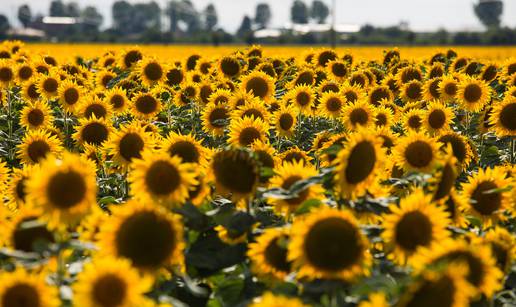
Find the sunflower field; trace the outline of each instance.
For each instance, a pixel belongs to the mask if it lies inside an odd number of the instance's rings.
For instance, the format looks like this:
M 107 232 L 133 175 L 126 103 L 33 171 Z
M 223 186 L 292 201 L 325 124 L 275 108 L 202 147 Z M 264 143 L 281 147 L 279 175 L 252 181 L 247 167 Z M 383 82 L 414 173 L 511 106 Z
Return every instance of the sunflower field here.
M 516 306 L 516 52 L 510 48 L 497 57 L 494 50 L 463 55 L 458 49 L 420 49 L 417 54 L 393 48 L 366 53 L 320 48 L 274 50 L 257 46 L 223 49 L 183 48 L 179 55 L 170 47 L 157 55 L 145 47 L 109 46 L 106 52 L 93 44 L 84 54 L 81 48 L 47 50 L 15 41 L 0 43 L 0 290 L 0 307 L 263 306 L 453 307 Z

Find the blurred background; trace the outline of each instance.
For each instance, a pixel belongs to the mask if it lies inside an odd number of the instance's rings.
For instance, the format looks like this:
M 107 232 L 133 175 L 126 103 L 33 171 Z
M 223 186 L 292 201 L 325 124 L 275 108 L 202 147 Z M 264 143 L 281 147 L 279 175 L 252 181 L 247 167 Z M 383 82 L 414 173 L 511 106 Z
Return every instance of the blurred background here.
M 516 0 L 362 0 L 358 1 L 344 0 L 158 0 L 154 1 L 136 0 L 125 1 L 105 0 L 2 0 L 0 8 L 0 38 L 31 41 L 73 42 L 161 43 L 166 44 L 180 43 L 223 44 L 318 44 L 379 45 L 383 44 L 414 45 L 516 45 Z

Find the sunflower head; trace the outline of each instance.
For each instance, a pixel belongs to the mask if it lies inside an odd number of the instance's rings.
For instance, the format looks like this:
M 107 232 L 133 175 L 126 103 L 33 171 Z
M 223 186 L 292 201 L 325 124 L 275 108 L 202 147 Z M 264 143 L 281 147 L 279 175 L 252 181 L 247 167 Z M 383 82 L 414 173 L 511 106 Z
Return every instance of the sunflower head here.
M 407 171 L 414 170 L 426 172 L 431 171 L 434 167 L 439 158 L 438 146 L 436 140 L 422 133 L 411 132 L 406 136 L 400 138 L 397 145 L 393 149 L 394 158 L 397 164 Z
M 312 212 L 305 218 L 294 221 L 292 228 L 288 254 L 288 260 L 293 261 L 293 267 L 298 273 L 298 278 L 315 279 L 321 278 L 340 279 L 347 281 L 351 281 L 360 275 L 367 274 L 368 268 L 371 264 L 371 256 L 368 251 L 368 241 L 361 233 L 356 220 L 351 212 L 326 208 Z
M 247 253 L 253 264 L 253 270 L 257 275 L 265 277 L 272 277 L 280 280 L 286 277 L 290 273 L 291 267 L 291 262 L 287 260 L 288 244 L 288 231 L 283 228 L 271 228 L 266 230 L 257 238 L 256 242 L 250 244 L 249 249 Z
M 494 130 L 497 136 L 502 137 L 516 137 L 516 96 L 507 95 L 503 101 L 495 103 L 492 108 L 492 112 L 489 118 L 489 122 L 492 126 L 492 130 Z M 516 94 L 516 91 L 513 92 Z
M 163 207 L 150 205 L 152 204 L 148 202 L 143 202 L 131 201 L 118 208 L 114 211 L 110 221 L 102 225 L 101 232 L 102 234 L 100 244 L 103 252 L 116 257 L 129 260 L 134 267 L 143 272 L 153 272 L 165 266 L 182 266 L 184 262 L 183 255 L 184 244 L 183 241 L 183 226 L 178 217 L 171 213 Z
M 255 71 L 242 78 L 242 87 L 246 92 L 250 92 L 255 96 L 260 98 L 266 101 L 268 101 L 274 97 L 275 91 L 274 79 L 265 73 L 259 71 Z
M 145 127 L 138 122 L 133 122 L 133 123 L 121 126 L 119 130 L 112 134 L 105 146 L 106 151 L 111 155 L 114 162 L 120 166 L 127 166 L 135 159 L 141 158 L 144 151 L 153 148 L 154 144 L 154 139 L 149 132 L 146 132 Z
M 473 78 L 464 78 L 458 85 L 457 95 L 457 99 L 460 103 L 461 107 L 468 111 L 477 112 L 481 111 L 488 102 L 490 98 L 491 94 L 491 89 L 484 81 Z
M 226 77 L 231 78 L 237 77 L 241 73 L 242 69 L 240 62 L 236 57 L 232 56 L 225 56 L 227 57 L 223 57 L 219 60 L 218 67 L 219 71 L 222 75 Z
M 87 144 L 95 146 L 100 146 L 104 144 L 108 139 L 113 131 L 111 124 L 109 122 L 102 118 L 97 119 L 95 115 L 90 118 L 84 118 L 79 120 L 79 125 L 76 130 L 73 136 L 77 143 L 83 146 Z
M 29 179 L 27 183 L 27 196 L 30 202 L 43 209 L 44 218 L 49 220 L 49 226 L 54 227 L 60 225 L 73 224 L 88 213 L 95 202 L 96 196 L 96 167 L 92 162 L 81 156 L 70 153 L 63 153 L 62 158 L 57 158 L 54 156 L 50 156 L 41 162 L 41 166 Z
M 219 194 L 231 194 L 234 199 L 237 200 L 253 195 L 258 183 L 258 162 L 252 157 L 248 151 L 239 149 L 230 149 L 228 150 L 223 150 L 215 153 L 212 159 L 210 169 Z
M 0 275 L 2 282 L 0 286 L 0 301 L 3 306 L 15 307 L 22 306 L 40 306 L 57 307 L 61 304 L 56 287 L 47 285 L 44 274 L 42 273 L 30 273 L 24 269 L 19 268 L 12 272 L 3 271 Z
M 44 130 L 32 130 L 27 132 L 18 148 L 17 154 L 24 164 L 33 164 L 41 162 L 44 158 L 50 155 L 55 154 L 53 155 L 59 154 L 62 150 L 62 146 L 60 140 L 53 136 L 48 132 Z
M 229 127 L 229 136 L 228 143 L 233 145 L 237 147 L 244 147 L 249 146 L 256 141 L 265 141 L 267 137 L 268 133 L 268 126 L 265 122 L 258 118 L 250 117 L 245 117 L 242 119 L 234 119 L 231 123 Z
M 132 165 L 132 170 L 128 178 L 131 185 L 131 191 L 135 198 L 144 201 L 156 201 L 166 206 L 175 206 L 183 203 L 189 197 L 188 192 L 197 183 L 195 179 L 194 164 L 182 163 L 181 158 L 176 156 L 171 157 L 166 153 L 154 153 L 148 150 L 142 154 L 142 159 L 136 159 Z

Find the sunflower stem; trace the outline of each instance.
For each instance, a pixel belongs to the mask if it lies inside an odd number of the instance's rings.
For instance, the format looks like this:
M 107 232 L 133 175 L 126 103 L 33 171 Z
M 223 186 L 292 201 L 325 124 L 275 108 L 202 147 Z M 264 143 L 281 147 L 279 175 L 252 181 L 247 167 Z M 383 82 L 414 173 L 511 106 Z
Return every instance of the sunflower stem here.
M 67 111 L 63 110 L 63 120 L 64 138 L 64 144 L 65 148 L 70 149 L 69 146 L 68 134 L 69 130 L 68 123 L 68 118 Z
M 7 120 L 8 126 L 8 157 L 9 161 L 13 161 L 14 160 L 13 149 L 13 128 L 12 107 L 12 101 L 11 92 L 9 88 L 7 90 L 7 97 L 8 103 L 7 107 L 8 111 L 8 116 Z
M 514 154 L 516 150 L 516 138 L 511 136 L 511 140 L 510 145 L 511 149 L 510 150 L 510 158 L 509 160 L 511 164 L 515 162 L 516 162 L 515 159 Z

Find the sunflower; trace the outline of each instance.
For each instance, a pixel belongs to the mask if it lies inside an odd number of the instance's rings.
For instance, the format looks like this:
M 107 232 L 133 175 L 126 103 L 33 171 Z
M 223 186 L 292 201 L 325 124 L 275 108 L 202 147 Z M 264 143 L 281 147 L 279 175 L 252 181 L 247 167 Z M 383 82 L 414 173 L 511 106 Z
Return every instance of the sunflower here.
M 445 211 L 449 214 L 450 219 L 455 226 L 464 228 L 467 227 L 467 221 L 464 215 L 464 208 L 466 208 L 467 199 L 460 193 L 454 188 L 452 188 L 449 193 L 445 198 L 438 201 L 438 204 L 444 207 Z
M 443 208 L 432 204 L 430 195 L 425 195 L 422 190 L 417 190 L 406 197 L 401 199 L 399 205 L 390 205 L 390 213 L 384 216 L 383 223 L 384 230 L 382 237 L 386 244 L 387 249 L 393 253 L 389 256 L 396 262 L 400 264 L 405 264 L 412 261 L 412 256 L 416 254 L 421 247 L 428 247 L 434 242 L 438 242 L 450 236 L 446 229 L 449 222 L 448 215 Z
M 183 235 L 183 226 L 179 218 L 164 208 L 147 202 L 130 201 L 122 206 L 115 207 L 110 221 L 101 225 L 101 234 L 100 239 L 101 253 L 129 260 L 134 267 L 143 272 L 153 272 L 165 266 L 182 266 L 184 262 L 183 253 L 184 248 Z
M 451 146 L 449 146 L 444 154 L 444 157 L 441 162 L 433 176 L 430 182 L 433 195 L 432 201 L 438 201 L 443 199 L 449 196 L 454 186 L 456 180 L 458 176 L 457 167 L 457 161 L 452 152 Z
M 511 59 L 507 59 L 502 67 L 501 72 L 502 75 L 506 78 L 513 76 L 516 74 L 516 59 L 514 58 L 509 58 Z
M 423 85 L 420 81 L 416 80 L 412 80 L 407 83 L 404 84 L 401 89 L 401 95 L 400 95 L 403 101 L 408 102 L 414 102 L 422 100 L 423 96 Z
M 181 85 L 181 86 L 176 92 L 174 96 L 174 102 L 178 107 L 194 104 L 199 93 L 198 88 L 196 84 L 191 82 L 186 82 Z
M 92 162 L 83 157 L 76 154 L 65 152 L 60 159 L 50 156 L 41 162 L 41 167 L 28 179 L 26 188 L 28 201 L 43 209 L 45 219 L 49 220 L 49 226 L 53 228 L 60 225 L 73 224 L 83 217 L 90 211 L 91 207 L 96 201 L 96 167 Z
M 308 155 L 308 153 L 301 149 L 296 145 L 284 151 L 280 154 L 280 158 L 282 162 L 283 163 L 304 162 L 305 165 L 310 165 L 311 163 L 312 158 Z
M 265 168 L 272 170 L 280 164 L 279 158 L 276 156 L 276 151 L 272 145 L 267 142 L 263 142 L 258 140 L 251 144 L 251 149 L 259 163 L 260 170 L 263 170 Z M 260 183 L 264 184 L 268 183 L 270 178 L 272 175 L 266 174 L 268 175 L 264 175 L 260 174 Z
M 468 182 L 463 185 L 463 192 L 465 196 L 469 201 L 465 209 L 467 214 L 474 215 L 480 219 L 488 226 L 500 219 L 505 219 L 504 215 L 507 211 L 512 212 L 510 201 L 510 191 L 502 190 L 511 185 L 511 179 L 505 178 L 503 168 L 497 167 L 495 168 L 479 169 L 479 171 L 468 178 Z
M 211 175 L 215 183 L 216 189 L 219 195 L 232 194 L 232 199 L 239 200 L 252 195 L 253 195 L 259 182 L 258 163 L 248 152 L 240 149 L 230 149 L 226 150 L 222 150 L 215 153 L 211 161 L 210 169 Z
M 245 117 L 242 119 L 234 119 L 231 123 L 229 127 L 229 138 L 227 142 L 233 146 L 242 147 L 250 146 L 254 142 L 258 140 L 265 141 L 268 135 L 268 125 L 263 121 L 259 119 L 252 117 Z
M 171 157 L 166 153 L 154 153 L 150 150 L 142 153 L 142 159 L 135 159 L 132 164 L 132 169 L 128 176 L 128 180 L 131 185 L 131 192 L 136 199 L 140 199 L 144 201 L 149 201 L 153 200 L 168 206 L 172 206 L 183 203 L 187 199 L 189 190 L 197 183 L 195 179 L 194 164 L 186 163 L 182 163 L 181 158 L 176 156 Z
M 347 63 L 345 61 L 336 59 L 327 63 L 326 68 L 327 72 L 331 77 L 333 79 L 339 81 L 344 80 L 347 76 L 349 72 L 349 68 Z
M 377 107 L 384 103 L 384 101 L 393 101 L 394 99 L 394 95 L 388 86 L 383 85 L 379 85 L 374 87 L 370 90 L 368 95 L 369 99 L 369 103 Z
M 232 112 L 232 117 L 236 119 L 243 119 L 247 117 L 261 120 L 264 122 L 269 122 L 269 112 L 263 102 L 258 98 L 252 100 L 239 107 Z
M 472 78 L 465 78 L 458 84 L 457 95 L 457 100 L 462 108 L 468 111 L 477 112 L 481 111 L 485 105 L 489 102 L 491 94 L 491 89 L 484 81 Z
M 291 262 L 287 260 L 287 249 L 289 236 L 287 228 L 268 228 L 257 238 L 256 242 L 249 244 L 249 248 L 247 254 L 253 265 L 252 270 L 258 275 L 266 278 L 270 277 L 281 280 L 285 278 L 291 271 Z
M 312 142 L 311 151 L 315 152 L 316 153 L 320 150 L 322 149 L 325 144 L 325 143 L 329 141 L 332 135 L 331 132 L 327 131 L 322 131 L 318 133 L 317 133 L 314 138 Z
M 312 68 L 306 67 L 302 68 L 300 68 L 296 74 L 293 80 L 291 81 L 290 86 L 292 88 L 303 85 L 308 86 L 313 86 L 316 80 L 315 79 L 315 74 Z
M 378 170 L 382 169 L 384 157 L 384 152 L 381 146 L 381 140 L 375 134 L 365 130 L 360 130 L 357 132 L 349 135 L 346 145 L 338 154 L 336 159 L 332 162 L 335 166 L 335 183 L 336 189 L 340 194 L 342 198 L 350 198 L 363 195 L 368 187 L 371 187 L 375 181 Z
M 70 113 L 74 113 L 77 108 L 80 104 L 83 94 L 83 88 L 78 85 L 72 81 L 66 80 L 60 83 L 58 91 L 59 99 L 61 106 L 64 110 Z
M 38 163 L 47 156 L 52 154 L 57 155 L 61 154 L 62 149 L 62 145 L 59 139 L 55 137 L 50 135 L 50 133 L 44 130 L 32 130 L 28 131 L 22 139 L 22 143 L 18 147 L 17 156 L 21 159 L 22 163 L 27 164 L 33 164 Z
M 398 139 L 398 144 L 393 149 L 393 157 L 397 164 L 405 170 L 408 171 L 414 170 L 422 172 L 430 172 L 434 167 L 438 160 L 438 145 L 435 139 L 421 132 L 412 132 L 405 136 Z
M 289 138 L 293 136 L 297 123 L 297 118 L 298 112 L 293 104 L 285 106 L 285 105 L 281 106 L 279 110 L 275 111 L 273 115 L 273 121 L 275 128 L 276 133 L 280 136 L 283 136 Z
M 314 166 L 306 164 L 302 161 L 294 161 L 290 162 L 284 162 L 276 168 L 274 169 L 275 175 L 270 179 L 269 183 L 271 187 L 278 187 L 284 190 L 289 191 L 295 187 L 300 182 L 314 176 L 318 173 Z M 270 198 L 268 201 L 273 205 L 276 212 L 288 215 L 296 211 L 299 206 L 304 202 L 311 199 L 319 199 L 324 197 L 324 190 L 320 184 L 315 184 L 304 188 L 303 190 L 295 189 L 295 197 L 275 198 Z
M 397 141 L 396 141 L 399 137 L 398 135 L 393 133 L 389 128 L 385 127 L 380 127 L 382 128 L 376 129 L 376 134 L 380 140 L 382 148 L 385 150 L 386 154 L 390 155 L 391 151 L 391 150 L 395 145 Z
M 389 108 L 382 105 L 383 106 L 376 107 L 374 110 L 374 123 L 377 128 L 387 127 L 391 127 L 394 122 L 394 116 L 393 111 Z
M 132 66 L 136 64 L 143 59 L 143 55 L 140 49 L 138 48 L 131 48 L 133 49 L 129 49 L 122 52 L 120 58 L 120 66 L 124 69 L 128 69 L 132 67 Z
M 196 163 L 202 166 L 206 165 L 207 159 L 208 154 L 209 156 L 209 149 L 205 148 L 201 143 L 201 141 L 197 140 L 194 135 L 188 134 L 189 135 L 184 135 L 173 132 L 171 132 L 168 136 L 160 142 L 159 146 L 162 151 L 166 153 L 171 157 L 175 156 L 180 157 L 183 163 Z
M 29 253 L 38 253 L 38 246 L 46 246 L 47 244 L 55 242 L 54 234 L 40 218 L 41 213 L 40 210 L 28 206 L 20 207 L 19 209 L 6 224 L 6 226 L 4 230 L 6 235 L 5 245 L 10 249 Z
M 32 79 L 32 80 L 26 82 L 22 84 L 21 89 L 21 95 L 24 100 L 33 102 L 38 100 L 42 98 L 42 97 L 37 89 L 37 84 L 36 80 Z M 3 96 L 5 95 L 2 95 L 0 90 L 0 104 L 4 101 Z
M 397 80 L 395 76 L 391 74 L 387 74 L 381 82 L 382 85 L 384 85 L 388 86 L 391 91 L 394 95 L 397 95 L 399 92 L 400 87 L 399 86 L 397 82 Z
M 38 86 L 37 88 L 40 95 L 48 99 L 55 98 L 58 94 L 58 92 L 61 80 L 58 75 L 55 71 L 51 71 L 48 75 L 41 75 L 38 80 Z
M 356 129 L 358 126 L 363 128 L 368 127 L 374 123 L 374 119 L 373 112 L 374 114 L 373 106 L 370 106 L 366 101 L 362 100 L 363 101 L 357 101 L 346 106 L 343 110 L 342 119 L 346 128 L 350 130 Z
M 497 65 L 498 64 L 491 63 L 490 64 L 484 65 L 484 66 L 481 71 L 480 75 L 480 79 L 488 83 L 496 79 L 499 69 Z
M 28 103 L 21 111 L 20 118 L 20 125 L 28 130 L 32 130 L 43 129 L 49 126 L 53 121 L 53 116 L 51 115 L 51 111 L 48 105 L 41 101 L 36 101 L 32 103 Z
M 282 307 L 286 306 L 293 307 L 307 307 L 309 306 L 304 304 L 300 299 L 293 297 L 289 297 L 281 295 L 272 294 L 271 292 L 267 292 L 258 298 L 255 298 L 252 303 L 247 306 L 252 307 Z
M 253 95 L 262 99 L 265 101 L 270 101 L 274 96 L 275 92 L 275 88 L 274 79 L 270 77 L 270 76 L 263 72 L 255 71 L 243 77 L 241 81 L 241 87 L 247 92 L 251 92 Z
M 319 99 L 319 105 L 317 106 L 318 110 L 318 114 L 328 118 L 333 118 L 331 119 L 339 118 L 342 114 L 346 105 L 346 100 L 342 94 L 331 92 L 323 93 Z
M 148 93 L 141 93 L 137 94 L 132 98 L 131 113 L 136 117 L 140 119 L 149 119 L 153 118 L 161 111 L 162 105 L 160 100 L 156 97 L 155 93 L 150 92 Z
M 411 132 L 415 132 L 420 131 L 423 126 L 425 112 L 424 111 L 417 108 L 412 108 L 408 110 L 403 114 L 403 126 L 406 131 Z
M 12 272 L 4 271 L 0 273 L 0 280 L 2 280 L 0 287 L 0 306 L 5 307 L 41 306 L 50 307 L 57 307 L 61 305 L 58 294 L 57 288 L 46 284 L 45 277 L 42 273 L 30 273 L 23 269 L 19 268 Z
M 510 272 L 510 267 L 516 255 L 516 240 L 513 234 L 512 234 L 506 229 L 502 227 L 496 227 L 487 231 L 482 241 L 482 243 L 490 246 L 493 257 L 496 259 L 496 264 L 499 269 L 504 272 Z
M 362 71 L 354 71 L 349 77 L 348 81 L 350 85 L 358 87 L 362 89 L 366 89 L 369 85 L 369 79 L 366 74 Z
M 431 67 L 430 66 L 427 72 L 426 77 L 428 80 L 441 77 L 445 74 L 446 69 L 443 63 L 439 62 L 434 62 Z
M 469 243 L 461 239 L 447 239 L 439 242 L 436 242 L 427 248 L 423 248 L 419 254 L 414 257 L 414 268 L 416 272 L 422 272 L 425 268 L 446 265 L 461 265 L 467 266 L 466 281 L 474 287 L 476 292 L 483 293 L 489 300 L 495 292 L 501 288 L 500 280 L 503 276 L 502 272 L 496 267 L 496 261 L 492 254 L 489 246 Z
M 29 63 L 22 63 L 16 66 L 16 78 L 18 82 L 20 84 L 29 80 L 36 74 L 36 72 L 33 66 Z
M 435 134 L 439 134 L 443 132 L 449 130 L 450 126 L 454 119 L 454 114 L 453 110 L 437 100 L 433 100 L 428 103 L 426 108 L 423 122 L 426 129 L 429 133 Z
M 358 307 L 388 307 L 389 305 L 385 294 L 381 292 L 376 292 L 374 293 L 370 293 L 367 300 L 361 301 L 358 305 Z
M 442 79 L 441 77 L 437 77 L 426 81 L 423 86 L 423 99 L 427 101 L 435 100 L 439 100 L 441 97 L 441 93 L 439 89 L 439 84 L 441 83 Z
M 104 105 L 109 105 L 112 110 L 116 113 L 121 114 L 123 114 L 128 107 L 128 99 L 126 91 L 119 87 L 114 87 L 106 92 L 103 101 Z
M 459 83 L 458 82 L 452 75 L 445 75 L 439 84 L 439 91 L 443 100 L 448 102 L 450 101 L 454 101 L 457 96 Z
M 368 249 L 369 244 L 365 236 L 361 232 L 353 215 L 350 211 L 343 211 L 327 208 L 322 208 L 309 214 L 305 218 L 295 220 L 291 232 L 291 239 L 288 249 L 288 260 L 293 262 L 293 268 L 298 270 L 298 278 L 317 279 L 321 278 L 340 279 L 350 281 L 361 275 L 367 274 L 372 261 Z
M 398 71 L 397 75 L 398 83 L 401 87 L 402 86 L 413 81 L 422 81 L 423 79 L 423 75 L 422 70 L 415 66 L 406 66 L 408 67 L 404 67 Z
M 76 283 L 73 286 L 75 304 L 87 307 L 110 306 L 128 307 L 133 306 L 145 306 L 146 301 L 150 300 L 143 295 L 150 291 L 152 286 L 152 279 L 140 276 L 138 271 L 131 267 L 131 264 L 126 259 L 106 258 L 97 257 L 92 262 L 86 264 L 83 271 L 78 274 Z
M 331 92 L 338 93 L 340 90 L 340 84 L 333 80 L 324 80 L 319 84 L 317 88 L 317 92 L 323 94 L 321 93 Z
M 231 91 L 227 89 L 216 89 L 212 91 L 207 100 L 206 103 L 220 104 L 224 105 L 228 105 L 232 95 Z M 256 99 L 259 101 L 257 97 Z
M 233 56 L 225 56 L 220 59 L 218 65 L 218 71 L 224 76 L 228 78 L 234 78 L 238 76 L 239 76 L 242 71 L 242 68 L 239 60 Z
M 5 193 L 6 199 L 6 204 L 8 208 L 14 211 L 18 208 L 24 207 L 27 200 L 27 181 L 31 176 L 37 166 L 38 165 L 32 165 L 26 164 L 20 169 L 14 168 L 8 179 L 2 183 L 7 185 Z
M 256 102 L 260 102 L 260 98 L 256 97 L 251 93 L 247 92 L 243 90 L 237 90 L 236 92 L 232 93 L 232 94 L 229 100 L 229 106 L 233 109 L 237 109 L 247 104 L 248 103 L 256 101 Z
M 143 85 L 150 87 L 157 84 L 161 83 L 165 80 L 167 68 L 157 60 L 149 57 L 150 58 L 146 58 L 138 63 L 138 71 L 140 78 L 142 81 Z
M 495 103 L 493 107 L 492 112 L 490 115 L 489 123 L 494 126 L 490 129 L 494 130 L 495 134 L 499 137 L 516 137 L 516 97 L 512 96 L 508 96 L 501 102 Z
M 94 95 L 88 95 L 80 104 L 77 110 L 77 114 L 79 118 L 83 118 L 90 119 L 94 117 L 97 119 L 108 119 L 111 117 L 112 109 L 110 104 Z
M 396 305 L 398 307 L 434 306 L 451 307 L 466 307 L 470 306 L 470 301 L 477 293 L 476 289 L 469 284 L 466 279 L 468 272 L 467 266 L 458 264 L 452 264 L 439 271 L 430 270 L 422 272 L 420 276 L 412 283 L 401 297 L 399 301 Z
M 180 85 L 184 80 L 185 79 L 185 75 L 183 71 L 180 67 L 173 67 L 166 70 L 165 75 L 165 80 L 164 80 L 166 85 L 173 87 Z
M 307 115 L 311 115 L 312 111 L 315 101 L 315 93 L 314 89 L 310 86 L 304 85 L 299 85 L 289 90 L 285 95 L 286 101 L 293 105 L 298 109 L 300 113 Z
M 79 120 L 79 124 L 73 136 L 76 142 L 82 146 L 87 144 L 95 146 L 100 146 L 104 144 L 109 138 L 113 131 L 113 128 L 109 122 L 102 118 L 97 119 L 95 115 L 90 118 L 83 118 Z
M 348 104 L 355 103 L 355 102 L 365 100 L 367 96 L 365 91 L 361 88 L 360 87 L 355 85 L 351 85 L 348 83 L 344 83 L 339 91 L 346 100 Z
M 132 122 L 132 123 L 121 126 L 119 130 L 114 132 L 109 139 L 105 146 L 106 151 L 111 155 L 114 162 L 120 166 L 128 166 L 135 158 L 140 159 L 144 151 L 154 148 L 155 141 L 149 132 L 146 132 L 145 127 L 138 122 Z
M 117 76 L 115 73 L 108 70 L 101 70 L 95 74 L 95 83 L 97 87 L 103 90 L 105 90 L 109 89 L 112 80 Z
M 454 156 L 455 156 L 460 164 L 463 168 L 467 167 L 470 163 L 472 159 L 473 155 L 472 150 L 467 138 L 462 135 L 452 131 L 449 131 L 439 136 L 438 141 L 441 145 L 441 149 L 445 149 L 449 144 L 451 144 Z
M 14 81 L 15 81 L 16 75 L 12 67 L 11 61 L 10 61 L 6 59 L 0 59 L 0 84 L 1 84 L 3 88 L 9 88 Z
M 450 69 L 451 69 L 455 72 L 460 72 L 464 70 L 464 69 L 467 65 L 469 61 L 469 59 L 462 57 L 456 57 L 450 65 Z
M 203 109 L 202 116 L 202 120 L 203 130 L 207 133 L 209 133 L 215 136 L 220 136 L 224 135 L 224 129 L 228 124 L 230 117 L 230 110 L 228 106 L 224 105 L 209 104 Z

